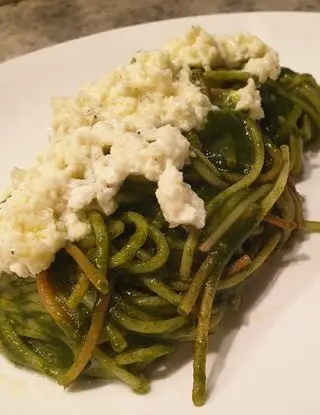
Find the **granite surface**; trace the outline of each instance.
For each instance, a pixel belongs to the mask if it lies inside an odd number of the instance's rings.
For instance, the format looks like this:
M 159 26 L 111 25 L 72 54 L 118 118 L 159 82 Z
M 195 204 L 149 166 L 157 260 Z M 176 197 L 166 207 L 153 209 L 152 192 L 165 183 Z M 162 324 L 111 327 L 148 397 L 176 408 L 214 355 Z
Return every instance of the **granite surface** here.
M 227 12 L 250 11 L 286 10 L 320 11 L 320 0 L 199 0 L 19 0 L 0 0 L 0 61 L 67 40 L 97 32 L 128 25 L 157 20 L 194 15 Z

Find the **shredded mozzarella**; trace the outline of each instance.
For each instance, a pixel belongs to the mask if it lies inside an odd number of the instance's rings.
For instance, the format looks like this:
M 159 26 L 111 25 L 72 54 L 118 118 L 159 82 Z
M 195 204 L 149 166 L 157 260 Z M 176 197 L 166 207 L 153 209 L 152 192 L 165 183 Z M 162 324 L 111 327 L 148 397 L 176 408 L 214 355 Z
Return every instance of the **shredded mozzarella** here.
M 261 106 L 261 99 L 260 92 L 256 88 L 254 80 L 250 78 L 247 84 L 244 88 L 239 89 L 236 94 L 239 99 L 236 105 L 235 109 L 241 111 L 248 111 L 249 116 L 254 119 L 259 119 L 263 118 L 264 114 L 263 110 Z
M 179 226 L 182 223 L 186 224 L 191 223 L 198 228 L 202 228 L 205 223 L 205 209 L 203 200 L 201 199 L 194 193 L 189 184 L 184 183 L 183 178 L 183 174 L 169 161 L 168 161 L 165 169 L 158 182 L 158 188 L 156 192 L 156 196 L 164 215 L 164 217 L 171 227 Z
M 190 28 L 184 36 L 168 42 L 165 46 L 169 53 L 172 61 L 178 68 L 186 65 L 191 66 L 209 68 L 213 69 L 222 67 L 230 69 L 241 68 L 255 76 L 263 83 L 269 78 L 276 80 L 280 73 L 279 59 L 278 54 L 264 43 L 257 37 L 245 32 L 238 33 L 233 36 L 212 36 L 198 26 L 195 26 Z

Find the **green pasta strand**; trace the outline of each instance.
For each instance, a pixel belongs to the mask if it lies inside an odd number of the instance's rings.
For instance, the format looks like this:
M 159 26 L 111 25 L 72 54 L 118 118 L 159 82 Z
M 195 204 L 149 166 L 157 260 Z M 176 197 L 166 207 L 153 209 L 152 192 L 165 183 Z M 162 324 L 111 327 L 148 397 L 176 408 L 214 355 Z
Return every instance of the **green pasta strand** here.
M 111 240 L 115 239 L 121 235 L 122 235 L 125 229 L 125 225 L 122 221 L 114 219 L 115 220 L 110 220 L 109 224 L 108 225 L 108 233 Z
M 115 363 L 121 366 L 126 365 L 130 365 L 134 363 L 140 363 L 152 361 L 170 353 L 172 353 L 174 349 L 170 346 L 162 345 L 153 345 L 153 346 L 142 348 L 135 349 L 119 354 L 115 358 Z
M 270 210 L 279 198 L 283 191 L 287 182 L 289 174 L 290 163 L 289 156 L 289 150 L 287 146 L 281 146 L 281 152 L 283 159 L 283 166 L 281 171 L 275 183 L 273 188 L 270 192 L 264 199 L 261 203 L 262 215 L 265 216 Z
M 96 243 L 96 260 L 95 260 L 97 268 L 107 277 L 108 264 L 109 260 L 109 242 L 107 228 L 104 221 L 102 214 L 98 212 L 93 211 L 89 213 L 89 220 L 93 230 L 94 230 Z
M 71 294 L 68 300 L 68 306 L 71 308 L 76 308 L 82 301 L 85 295 L 89 289 L 90 287 L 90 282 L 84 273 L 81 273 L 75 286 L 73 289 Z
M 242 201 L 250 194 L 250 189 L 243 189 L 234 194 L 230 198 L 226 200 L 221 209 L 211 216 L 203 231 L 204 236 L 209 236 L 226 218 L 239 204 Z
M 193 229 L 189 234 L 184 245 L 181 262 L 180 269 L 180 279 L 183 280 L 187 280 L 191 277 L 192 266 L 194 259 L 195 252 L 197 247 L 200 235 L 200 234 L 199 230 Z
M 205 81 L 224 81 L 228 82 L 233 81 L 246 81 L 253 76 L 249 73 L 244 71 L 236 70 L 211 70 L 205 72 L 204 77 Z
M 148 277 L 142 277 L 143 284 L 151 291 L 155 293 L 161 298 L 167 301 L 167 302 L 176 306 L 178 305 L 181 299 L 181 295 L 178 294 L 171 288 L 168 285 L 156 278 Z
M 307 231 L 312 232 L 320 232 L 320 222 L 314 221 L 305 221 L 304 223 L 304 227 Z
M 295 207 L 287 185 L 280 197 L 277 201 L 276 205 L 280 212 L 282 217 L 290 221 L 295 221 Z M 282 244 L 284 244 L 289 238 L 293 230 L 289 229 L 284 229 L 282 232 Z
M 110 258 L 110 267 L 115 268 L 123 265 L 127 262 L 133 259 L 138 249 L 142 247 L 146 241 L 148 234 L 149 227 L 144 217 L 136 212 L 127 212 L 122 215 L 122 220 L 124 223 L 133 224 L 136 228 L 135 233 L 131 236 L 126 244 L 115 254 Z
M 109 341 L 112 348 L 115 352 L 120 353 L 127 349 L 128 345 L 128 343 L 126 339 L 119 329 L 111 322 L 107 322 L 105 326 L 105 333 L 107 336 L 107 340 Z
M 213 301 L 222 269 L 220 267 L 212 272 L 205 285 L 203 296 L 202 298 L 200 311 L 198 317 L 198 323 L 195 340 L 193 368 L 193 388 L 192 395 L 193 401 L 196 406 L 200 406 L 205 403 L 206 393 L 206 359 L 208 343 L 208 336 L 210 328 L 210 320 Z
M 281 238 L 281 232 L 277 231 L 268 241 L 256 257 L 252 261 L 249 265 L 245 267 L 243 271 L 239 271 L 228 278 L 224 280 L 220 280 L 218 286 L 218 290 L 224 290 L 232 288 L 240 284 L 244 281 L 256 270 L 261 267 L 264 262 L 266 261 L 269 256 L 274 250 L 278 244 Z
M 200 176 L 209 184 L 219 189 L 224 189 L 229 185 L 221 179 L 221 175 L 218 169 L 214 165 L 214 164 L 209 161 L 202 152 L 195 147 L 191 146 L 192 151 L 196 157 L 191 159 L 191 163 L 193 167 Z
M 143 293 L 137 292 L 133 292 L 132 290 L 128 290 L 124 293 L 133 304 L 143 308 L 151 308 L 151 309 L 155 307 L 158 308 L 167 307 L 170 303 L 162 298 L 157 296 L 158 295 L 151 295 Z
M 103 353 L 98 347 L 94 352 L 94 359 L 100 364 L 101 368 L 105 370 L 108 376 L 113 376 L 129 386 L 137 393 L 146 393 L 149 389 L 149 382 L 144 379 L 144 378 L 136 376 L 131 373 L 122 367 L 116 364 L 116 362 L 105 353 Z
M 27 364 L 36 370 L 42 373 L 55 378 L 60 375 L 60 370 L 53 366 L 48 364 L 38 355 L 30 350 L 24 343 L 14 330 L 9 321 L 4 317 L 3 313 L 0 313 L 0 324 L 1 328 L 0 333 L 0 338 L 3 344 L 9 349 L 11 354 L 14 355 L 17 360 L 23 362 L 27 362 Z
M 183 328 L 172 333 L 166 333 L 157 336 L 160 338 L 166 340 L 172 340 L 184 342 L 194 342 L 196 337 L 197 327 L 192 326 L 185 329 Z M 223 320 L 225 313 L 224 311 L 219 311 L 219 312 L 212 314 L 210 319 L 209 328 L 209 333 L 212 334 L 220 327 L 220 324 Z
M 272 143 L 272 141 L 267 138 L 264 138 L 265 144 L 265 148 L 267 153 L 272 160 L 272 166 L 267 172 L 263 173 L 260 174 L 256 181 L 256 183 L 261 184 L 273 181 L 278 175 L 282 167 L 283 159 L 282 161 L 281 153 L 277 147 Z
M 140 262 L 133 261 L 125 265 L 126 270 L 134 274 L 142 274 L 152 272 L 157 270 L 163 266 L 167 262 L 170 252 L 169 246 L 165 237 L 161 231 L 156 227 L 152 225 L 149 225 L 148 234 L 150 238 L 156 246 L 156 254 L 150 258 L 144 261 Z
M 139 307 L 135 306 L 121 297 L 117 295 L 114 295 L 113 300 L 113 305 L 117 310 L 121 310 L 133 318 L 136 318 L 142 321 L 156 320 L 157 318 L 151 317 L 153 316 L 149 314 L 139 308 Z
M 172 332 L 179 329 L 188 323 L 188 319 L 181 316 L 165 320 L 145 321 L 138 320 L 131 317 L 122 311 L 111 308 L 110 312 L 115 321 L 126 329 L 134 332 L 146 334 L 159 334 L 163 333 Z

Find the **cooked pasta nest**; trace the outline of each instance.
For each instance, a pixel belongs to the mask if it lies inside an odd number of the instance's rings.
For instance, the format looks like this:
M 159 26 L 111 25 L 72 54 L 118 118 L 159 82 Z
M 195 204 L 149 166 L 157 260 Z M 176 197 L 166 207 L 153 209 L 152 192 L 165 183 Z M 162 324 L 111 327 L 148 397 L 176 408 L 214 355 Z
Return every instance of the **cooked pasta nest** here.
M 201 406 L 205 401 L 205 365 L 209 335 L 217 331 L 228 312 L 239 307 L 245 284 L 275 251 L 279 251 L 296 232 L 319 230 L 318 223 L 304 220 L 301 199 L 293 181 L 302 174 L 304 151 L 318 143 L 320 119 L 320 89 L 313 77 L 283 68 L 279 79 L 259 86 L 265 118 L 255 122 L 245 114 L 234 110 L 234 104 L 228 99 L 230 91 L 239 89 L 247 82 L 247 75 L 238 71 L 212 71 L 209 76 L 198 70 L 194 70 L 194 78 L 220 110 L 211 112 L 202 130 L 185 133 L 191 147 L 191 163 L 183 168 L 184 179 L 206 203 L 206 227 L 201 230 L 184 227 L 169 229 L 155 198 L 155 185 L 140 177 L 128 177 L 117 197 L 119 208 L 110 218 L 95 210 L 86 212 L 92 233 L 77 244 L 68 243 L 57 255 L 51 267 L 34 278 L 22 279 L 7 275 L 1 278 L 0 313 L 0 337 L 3 353 L 13 362 L 54 378 L 60 384 L 67 387 L 79 377 L 118 379 L 140 394 L 149 391 L 149 369 L 184 341 L 194 342 L 193 385 L 193 402 Z

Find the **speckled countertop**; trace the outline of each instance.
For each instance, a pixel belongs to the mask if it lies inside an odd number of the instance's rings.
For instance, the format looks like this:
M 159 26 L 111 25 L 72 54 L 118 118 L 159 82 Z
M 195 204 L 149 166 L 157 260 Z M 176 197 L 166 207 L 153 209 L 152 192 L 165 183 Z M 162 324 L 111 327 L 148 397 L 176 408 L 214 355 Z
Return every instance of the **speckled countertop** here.
M 4 60 L 47 46 L 70 39 L 113 28 L 150 21 L 192 15 L 244 11 L 291 10 L 320 11 L 320 0 L 201 0 L 67 0 L 0 0 L 0 61 Z

